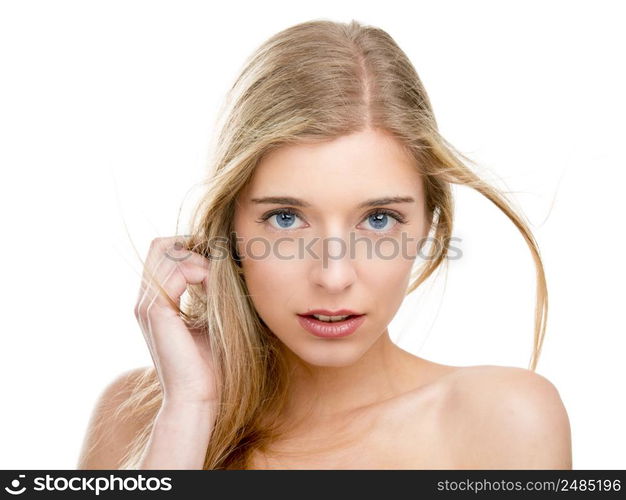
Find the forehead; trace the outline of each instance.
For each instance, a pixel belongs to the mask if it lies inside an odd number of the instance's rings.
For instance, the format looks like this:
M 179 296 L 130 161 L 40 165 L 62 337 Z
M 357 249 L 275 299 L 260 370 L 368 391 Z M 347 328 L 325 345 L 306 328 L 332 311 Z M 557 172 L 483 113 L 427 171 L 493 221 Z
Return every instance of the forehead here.
M 419 172 L 414 160 L 393 137 L 383 132 L 368 130 L 344 136 L 323 143 L 287 145 L 270 152 L 257 166 L 247 190 L 250 197 L 265 196 L 272 194 L 287 194 L 309 199 L 314 195 L 316 200 L 321 196 L 346 198 L 363 197 L 383 193 L 390 196 L 400 194 L 411 194 L 419 196 L 421 187 Z

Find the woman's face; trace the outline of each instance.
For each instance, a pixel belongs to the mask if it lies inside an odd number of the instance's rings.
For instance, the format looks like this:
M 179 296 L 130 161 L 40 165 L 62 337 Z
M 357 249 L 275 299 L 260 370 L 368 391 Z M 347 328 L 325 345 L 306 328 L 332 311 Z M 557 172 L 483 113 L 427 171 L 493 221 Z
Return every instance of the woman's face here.
M 235 228 L 245 280 L 254 305 L 263 321 L 284 344 L 303 361 L 315 366 L 341 367 L 353 364 L 381 337 L 403 301 L 409 282 L 411 268 L 418 253 L 417 245 L 428 233 L 422 183 L 413 159 L 389 136 L 379 131 L 367 130 L 320 144 L 290 145 L 272 151 L 259 163 L 251 181 L 238 197 L 235 214 Z M 351 335 L 335 338 L 325 338 L 314 335 L 301 325 L 298 316 L 316 309 L 337 310 L 348 309 L 364 316 L 361 324 Z

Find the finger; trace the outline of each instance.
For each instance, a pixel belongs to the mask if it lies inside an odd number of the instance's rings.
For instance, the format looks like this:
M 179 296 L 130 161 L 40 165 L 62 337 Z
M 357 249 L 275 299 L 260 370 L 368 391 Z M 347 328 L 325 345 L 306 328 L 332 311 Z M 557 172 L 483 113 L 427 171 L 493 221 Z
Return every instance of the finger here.
M 209 264 L 208 260 L 198 254 L 189 254 L 185 261 L 172 261 L 169 256 L 164 255 L 161 259 L 155 272 L 148 277 L 144 287 L 144 299 L 150 304 L 156 302 L 161 307 L 171 307 L 171 304 L 163 294 L 166 293 L 173 302 L 178 306 L 180 305 L 180 298 L 190 284 L 198 284 L 206 281 L 209 274 Z
M 180 298 L 187 288 L 188 284 L 195 284 L 206 281 L 210 264 L 209 260 L 194 252 L 189 253 L 184 260 L 171 260 L 173 243 L 170 241 L 165 244 L 157 241 L 151 248 L 146 271 L 147 276 L 143 291 L 137 307 L 138 311 L 137 316 L 143 330 L 146 341 L 152 348 L 153 359 L 160 359 L 155 344 L 176 342 L 175 337 L 181 336 L 173 334 L 169 336 L 174 338 L 158 339 L 158 332 L 164 330 L 163 325 L 167 323 L 170 331 L 190 331 L 179 316 L 179 311 L 174 309 L 163 293 L 164 293 L 180 308 Z M 159 262 L 156 269 L 150 269 L 149 265 L 154 267 L 158 258 Z M 155 279 L 163 290 L 154 284 Z M 154 328 L 153 324 L 161 327 Z
M 161 294 L 157 284 L 161 285 L 169 275 L 174 267 L 180 268 L 190 283 L 198 283 L 202 281 L 195 268 L 209 270 L 210 260 L 195 252 L 190 251 L 175 245 L 181 240 L 174 238 L 157 238 L 152 242 L 144 268 L 138 302 L 142 299 L 151 300 L 156 293 Z M 183 294 L 179 287 L 174 293 Z

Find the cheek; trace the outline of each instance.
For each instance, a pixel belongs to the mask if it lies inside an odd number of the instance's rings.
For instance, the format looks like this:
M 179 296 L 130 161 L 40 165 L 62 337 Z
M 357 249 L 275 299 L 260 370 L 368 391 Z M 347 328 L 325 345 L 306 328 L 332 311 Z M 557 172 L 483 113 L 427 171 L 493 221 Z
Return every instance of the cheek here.
M 373 259 L 362 263 L 359 274 L 361 277 L 362 285 L 366 287 L 370 296 L 370 302 L 382 311 L 384 311 L 384 315 L 390 314 L 393 315 L 401 303 L 405 296 L 408 287 L 413 261 L 397 257 L 387 260 L 381 259 Z
M 294 273 L 290 271 L 290 266 L 282 262 L 271 259 L 264 259 L 256 261 L 249 260 L 244 265 L 244 269 L 247 285 L 252 289 L 258 292 L 263 292 L 270 295 L 270 300 L 281 299 L 290 289 L 293 293 L 294 284 Z
M 302 287 L 302 279 L 300 267 L 292 262 L 281 260 L 271 256 L 266 258 L 246 259 L 243 263 L 245 281 L 253 303 L 262 319 L 272 328 L 276 328 L 290 316 L 299 311 L 298 297 Z

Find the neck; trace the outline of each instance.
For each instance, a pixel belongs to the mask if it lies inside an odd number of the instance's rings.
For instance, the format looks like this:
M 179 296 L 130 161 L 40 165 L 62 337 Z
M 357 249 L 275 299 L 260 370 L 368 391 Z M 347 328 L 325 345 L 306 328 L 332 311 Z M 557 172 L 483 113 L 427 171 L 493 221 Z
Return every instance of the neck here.
M 316 422 L 347 415 L 351 412 L 370 406 L 406 392 L 417 386 L 416 366 L 421 360 L 400 348 L 391 341 L 387 329 L 374 344 L 355 364 L 339 367 L 323 367 L 307 364 L 289 351 L 287 356 L 292 368 L 288 401 L 285 415 L 289 420 L 301 418 L 314 418 Z

